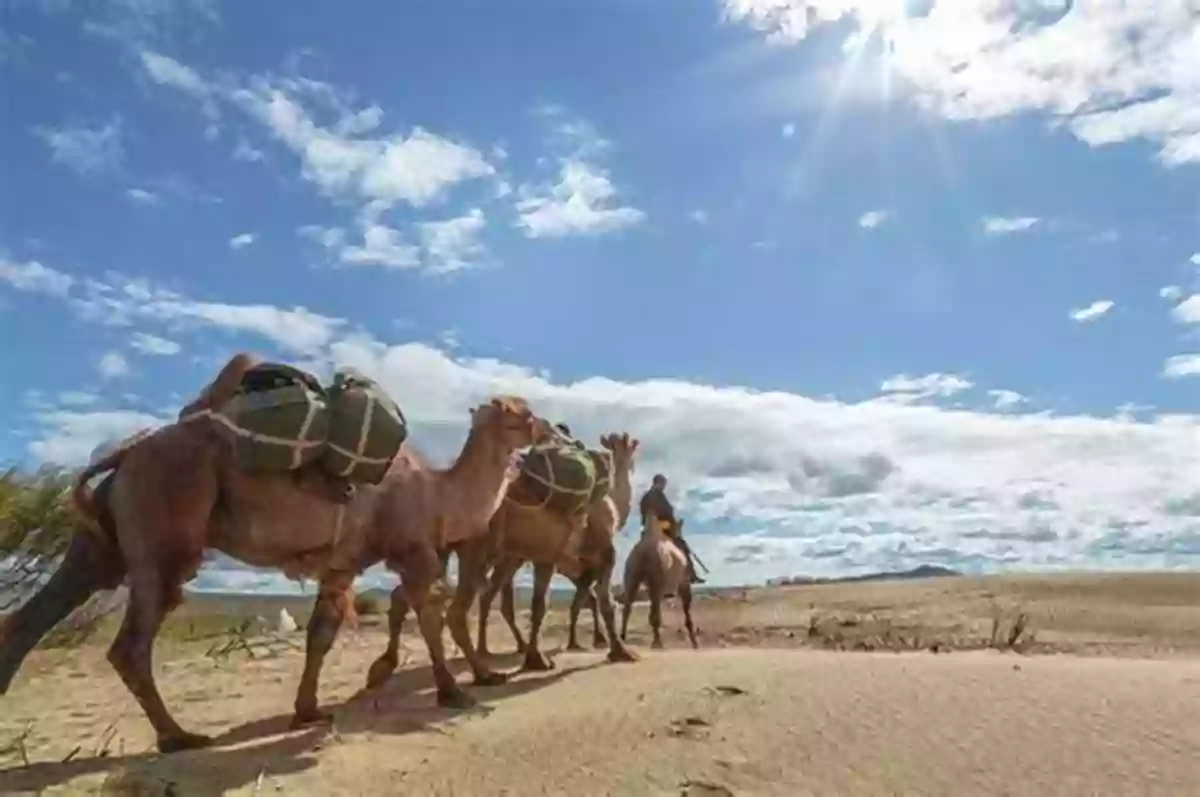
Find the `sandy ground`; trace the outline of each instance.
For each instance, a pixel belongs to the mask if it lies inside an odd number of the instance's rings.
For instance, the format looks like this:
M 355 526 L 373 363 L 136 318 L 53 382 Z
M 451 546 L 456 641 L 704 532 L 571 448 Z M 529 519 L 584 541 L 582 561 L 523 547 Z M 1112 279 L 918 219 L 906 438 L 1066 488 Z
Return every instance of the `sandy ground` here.
M 636 665 L 605 665 L 601 653 L 559 654 L 554 673 L 522 673 L 506 686 L 472 691 L 481 701 L 477 709 L 456 713 L 434 707 L 430 672 L 419 658 L 420 640 L 405 638 L 415 657 L 381 691 L 360 695 L 363 676 L 384 638 L 371 627 L 346 634 L 329 658 L 321 695 L 336 717 L 334 728 L 288 733 L 286 726 L 302 660 L 297 651 L 251 660 L 239 655 L 218 663 L 193 646 L 169 652 L 157 668 L 167 702 L 187 728 L 221 735 L 217 749 L 160 757 L 148 752 L 153 738 L 140 712 L 103 660 L 103 647 L 40 652 L 0 704 L 0 747 L 25 728 L 25 766 L 15 750 L 0 761 L 0 794 L 331 794 L 891 795 L 1196 795 L 1200 776 L 1200 659 L 1190 653 L 1195 619 L 1182 621 L 1175 645 L 1156 635 L 1139 655 L 1021 655 L 991 651 L 854 652 L 747 643 L 748 623 L 766 640 L 800 639 L 761 631 L 772 625 L 725 600 L 700 611 L 705 649 L 682 650 L 673 630 L 665 652 L 645 651 Z M 782 595 L 795 612 L 816 592 L 767 590 L 751 601 L 775 618 Z M 1095 635 L 1123 652 L 1132 646 L 1111 628 Z M 899 596 L 958 587 L 910 585 Z M 824 596 L 835 602 L 850 600 L 840 587 Z M 874 588 L 853 593 L 875 602 L 882 596 Z M 498 663 L 515 668 L 515 657 L 499 657 Z M 495 634 L 496 645 L 506 650 L 507 637 Z M 830 605 L 815 612 L 827 619 Z

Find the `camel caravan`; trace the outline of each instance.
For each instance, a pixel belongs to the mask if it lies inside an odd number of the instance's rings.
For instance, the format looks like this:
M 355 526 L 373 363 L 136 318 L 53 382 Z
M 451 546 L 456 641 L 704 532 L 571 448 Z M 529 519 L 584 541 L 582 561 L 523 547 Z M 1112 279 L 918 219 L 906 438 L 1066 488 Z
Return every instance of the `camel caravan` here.
M 498 396 L 470 410 L 469 432 L 458 456 L 448 468 L 436 468 L 411 447 L 405 414 L 380 385 L 353 370 L 339 370 L 328 387 L 305 371 L 238 353 L 173 423 L 134 435 L 79 473 L 72 495 L 77 528 L 58 571 L 0 628 L 0 694 L 5 694 L 25 658 L 47 632 L 96 593 L 127 584 L 130 599 L 107 659 L 142 708 L 164 753 L 207 746 L 212 738 L 184 730 L 167 708 L 156 686 L 152 663 L 154 640 L 167 614 L 183 601 L 183 586 L 196 575 L 206 550 L 217 550 L 254 567 L 277 569 L 292 579 L 315 579 L 319 588 L 307 629 L 305 662 L 294 704 L 293 728 L 329 720 L 317 705 L 321 666 L 352 606 L 352 583 L 365 569 L 381 562 L 399 578 L 388 613 L 388 645 L 366 674 L 369 689 L 384 684 L 399 664 L 399 638 L 406 615 L 414 614 L 430 658 L 438 705 L 465 708 L 474 703 L 448 669 L 442 630 L 447 625 L 478 686 L 499 685 L 509 677 L 488 666 L 487 620 L 496 595 L 528 671 L 554 667 L 539 647 L 548 589 L 555 571 L 571 579 L 576 589 L 570 612 L 569 649 L 578 649 L 577 620 L 585 605 L 593 612 L 593 645 L 606 648 L 609 662 L 636 661 L 625 641 L 630 611 L 643 585 L 648 588 L 654 646 L 661 647 L 661 603 L 668 596 L 679 596 L 691 645 L 698 646 L 691 615 L 692 583 L 698 580 L 659 475 L 641 503 L 644 533 L 625 563 L 620 634 L 616 626 L 611 584 L 616 561 L 615 538 L 631 516 L 633 463 L 640 443 L 626 432 L 605 434 L 595 450 L 536 414 L 520 396 Z M 522 638 L 514 615 L 514 576 L 525 562 L 533 563 L 534 581 L 529 638 Z M 445 606 L 447 564 L 453 553 L 459 566 L 452 596 Z M 471 637 L 466 615 L 479 596 L 477 644 Z

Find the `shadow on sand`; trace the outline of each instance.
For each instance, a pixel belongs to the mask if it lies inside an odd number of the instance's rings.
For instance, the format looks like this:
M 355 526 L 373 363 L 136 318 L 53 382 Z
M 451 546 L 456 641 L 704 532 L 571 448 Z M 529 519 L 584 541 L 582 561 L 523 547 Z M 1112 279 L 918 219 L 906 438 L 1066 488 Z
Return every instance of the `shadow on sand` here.
M 331 739 L 366 733 L 396 736 L 432 730 L 457 717 L 490 715 L 496 702 L 547 687 L 570 674 L 604 665 L 603 660 L 577 667 L 560 668 L 548 673 L 524 673 L 511 668 L 521 657 L 496 655 L 492 661 L 514 677 L 505 684 L 492 687 L 471 687 L 464 661 L 451 662 L 451 669 L 479 704 L 465 711 L 441 708 L 435 705 L 431 667 L 427 665 L 398 671 L 383 687 L 372 691 L 362 690 L 342 702 L 324 706 L 333 716 L 333 724 L 290 731 L 291 711 L 243 723 L 216 737 L 214 748 L 165 756 L 154 753 L 79 759 L 66 762 L 40 762 L 0 772 L 0 794 L 34 794 L 77 778 L 107 773 L 102 785 L 89 783 L 88 790 L 106 794 L 128 794 L 183 797 L 213 797 L 255 782 L 261 777 L 291 775 L 317 766 L 319 752 Z

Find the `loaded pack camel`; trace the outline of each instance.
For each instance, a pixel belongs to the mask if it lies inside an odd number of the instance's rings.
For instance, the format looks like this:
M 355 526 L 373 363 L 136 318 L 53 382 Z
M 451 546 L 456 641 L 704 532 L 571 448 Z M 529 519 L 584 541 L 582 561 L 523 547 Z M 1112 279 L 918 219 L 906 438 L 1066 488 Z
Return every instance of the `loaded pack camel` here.
M 439 551 L 486 534 L 488 521 L 505 494 L 516 452 L 550 434 L 550 427 L 519 398 L 496 398 L 472 410 L 470 428 L 462 453 L 448 469 L 435 469 L 405 443 L 380 485 L 358 487 L 348 501 L 337 502 L 285 475 L 251 475 L 237 466 L 231 444 L 204 410 L 224 404 L 241 381 L 231 375 L 253 358 L 234 359 L 183 420 L 142 435 L 80 473 L 75 494 L 82 518 L 62 564 L 47 584 L 10 618 L 0 639 L 0 694 L 6 692 L 20 664 L 44 634 L 97 591 L 129 584 L 129 606 L 107 658 L 153 725 L 160 752 L 207 746 L 210 738 L 185 731 L 167 709 L 154 682 L 152 645 L 166 614 L 182 601 L 182 585 L 195 575 L 206 549 L 216 549 L 253 566 L 279 569 L 292 578 L 317 578 L 320 589 L 307 630 L 306 662 L 294 705 L 294 727 L 328 719 L 318 708 L 317 694 L 320 669 L 348 609 L 351 583 L 366 567 L 381 561 L 402 577 L 405 595 L 418 614 L 422 633 L 429 649 L 439 704 L 459 706 L 470 702 L 447 667 L 442 639 L 443 608 L 431 589 L 440 573 Z M 465 652 L 471 643 L 465 620 L 451 632 Z M 85 483 L 94 476 L 113 471 L 92 494 Z M 478 681 L 487 682 L 487 667 L 472 654 Z
M 580 649 L 576 638 L 578 615 L 586 601 L 598 605 L 610 638 L 606 640 L 596 623 L 593 636 L 596 646 L 609 646 L 611 661 L 628 660 L 628 652 L 615 637 L 615 623 L 610 620 L 612 571 L 615 565 L 615 538 L 628 520 L 632 499 L 631 475 L 639 442 L 626 434 L 609 434 L 601 438 L 601 446 L 613 454 L 610 494 L 589 509 L 581 528 L 574 528 L 558 514 L 539 508 L 521 506 L 507 499 L 491 522 L 497 550 L 496 563 L 487 589 L 480 598 L 478 636 L 480 653 L 487 652 L 487 624 L 491 605 L 498 591 L 505 590 L 501 609 L 519 650 L 524 652 L 526 669 L 546 670 L 553 666 L 538 647 L 541 624 L 544 619 L 548 587 L 556 569 L 574 583 L 576 590 L 570 611 L 569 648 Z M 534 562 L 534 583 L 531 610 L 530 640 L 525 643 L 515 622 L 513 587 L 514 575 L 526 561 Z
M 525 655 L 525 670 L 550 670 L 554 665 L 537 649 L 538 631 L 545 612 L 545 594 L 557 563 L 577 585 L 575 616 L 594 583 L 601 611 L 608 629 L 609 660 L 613 662 L 637 660 L 617 636 L 610 587 L 615 560 L 613 541 L 629 514 L 629 475 L 638 443 L 627 434 L 602 437 L 601 445 L 613 452 L 613 485 L 608 496 L 594 507 L 577 529 L 564 518 L 539 508 L 523 507 L 506 498 L 491 520 L 488 537 L 458 546 L 459 568 L 455 596 L 447 615 L 448 625 L 465 622 L 466 613 L 487 576 L 488 566 L 498 561 L 479 606 L 479 647 L 472 653 L 481 658 L 487 656 L 486 622 L 491 603 L 500 588 L 510 583 L 520 564 L 531 558 L 535 563 L 535 580 L 533 629 L 530 644 L 524 646 L 510 612 L 506 617 Z M 399 586 L 392 593 L 389 614 L 389 639 L 386 651 L 373 663 L 368 673 L 367 686 L 370 690 L 385 683 L 399 665 L 399 640 L 410 605 L 406 592 Z M 495 683 L 507 677 L 499 673 L 486 673 L 487 683 Z M 469 648 L 456 638 L 456 642 L 466 653 Z M 573 546 L 569 537 L 576 533 Z
M 679 595 L 684 615 L 686 628 L 692 647 L 698 648 L 691 611 L 693 595 L 688 573 L 687 558 L 675 543 L 666 535 L 659 520 L 651 513 L 644 519 L 642 536 L 630 553 L 625 563 L 622 605 L 621 639 L 625 641 L 632 607 L 643 585 L 647 586 L 650 600 L 649 619 L 653 635 L 652 647 L 658 649 L 663 647 L 661 636 L 661 608 L 664 597 Z M 678 533 L 682 534 L 683 520 L 678 522 Z

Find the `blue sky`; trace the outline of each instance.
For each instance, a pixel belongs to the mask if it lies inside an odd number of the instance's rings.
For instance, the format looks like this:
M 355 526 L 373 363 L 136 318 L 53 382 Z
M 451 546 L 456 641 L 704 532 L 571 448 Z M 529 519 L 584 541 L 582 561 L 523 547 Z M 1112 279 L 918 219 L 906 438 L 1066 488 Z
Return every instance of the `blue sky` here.
M 1200 32 L 1197 13 L 1176 0 L 1010 3 L 997 0 L 746 0 L 355 4 L 141 0 L 29 0 L 0 10 L 0 150 L 0 326 L 3 330 L 1 410 L 10 421 L 0 456 L 23 463 L 85 461 L 95 446 L 171 416 L 237 347 L 326 371 L 351 363 L 382 379 L 416 422 L 414 443 L 445 460 L 461 445 L 467 408 L 493 390 L 516 390 L 587 436 L 625 429 L 644 440 L 639 486 L 656 468 L 668 472 L 701 554 L 725 582 L 933 562 L 968 567 L 1195 567 L 1200 561 Z M 275 588 L 277 577 L 210 571 L 205 583 Z

